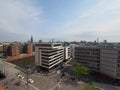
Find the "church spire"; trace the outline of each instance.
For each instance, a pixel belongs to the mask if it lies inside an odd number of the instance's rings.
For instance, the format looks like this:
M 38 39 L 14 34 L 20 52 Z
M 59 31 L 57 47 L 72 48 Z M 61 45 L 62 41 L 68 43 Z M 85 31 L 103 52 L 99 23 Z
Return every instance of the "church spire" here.
M 31 43 L 33 43 L 33 36 L 31 34 Z

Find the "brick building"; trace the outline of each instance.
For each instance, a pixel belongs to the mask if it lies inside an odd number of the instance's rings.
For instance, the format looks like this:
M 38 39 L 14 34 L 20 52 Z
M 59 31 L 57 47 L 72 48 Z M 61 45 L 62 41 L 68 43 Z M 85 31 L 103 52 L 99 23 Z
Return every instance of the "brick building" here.
M 33 48 L 32 44 L 25 44 L 23 49 L 25 49 L 23 51 L 25 52 L 23 53 L 32 54 L 33 50 Z
M 19 51 L 19 46 L 16 44 L 12 44 L 10 45 L 4 45 L 3 49 L 4 51 L 4 55 L 7 56 L 16 56 L 20 54 Z

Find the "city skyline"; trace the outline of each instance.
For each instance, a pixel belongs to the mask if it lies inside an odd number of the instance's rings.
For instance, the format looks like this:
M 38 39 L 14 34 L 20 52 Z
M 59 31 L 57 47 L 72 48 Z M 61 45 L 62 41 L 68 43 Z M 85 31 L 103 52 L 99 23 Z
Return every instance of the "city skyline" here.
M 118 42 L 120 41 L 119 37 L 120 29 L 120 0 L 69 0 L 59 0 L 61 1 L 53 0 L 46 0 L 48 1 L 42 0 L 8 0 L 0 0 L 0 41 L 26 41 L 30 40 L 30 36 L 33 35 L 35 41 L 42 40 L 48 40 L 48 41 L 53 38 L 56 40 L 70 41 L 77 40 L 79 41 L 82 40 L 92 41 L 98 38 L 102 41 L 105 39 L 111 42 L 114 41 Z

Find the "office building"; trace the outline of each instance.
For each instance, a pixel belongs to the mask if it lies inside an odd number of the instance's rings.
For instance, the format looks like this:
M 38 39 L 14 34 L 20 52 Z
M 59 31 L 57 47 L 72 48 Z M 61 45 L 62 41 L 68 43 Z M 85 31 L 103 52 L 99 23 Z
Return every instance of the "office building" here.
M 59 65 L 62 61 L 63 63 L 64 57 L 64 48 L 63 48 L 61 43 L 39 43 L 41 44 L 36 44 L 35 47 L 35 63 L 36 65 L 44 68 L 50 70 L 48 69 L 54 68 L 52 67 Z
M 93 71 L 99 72 L 100 62 L 100 48 L 96 47 L 90 47 L 86 46 L 82 47 L 81 46 L 77 46 L 76 48 L 75 46 L 75 60 L 76 60 L 80 63 L 88 67 Z
M 66 61 L 70 59 L 71 57 L 71 51 L 69 46 L 65 46 L 64 49 L 64 61 Z
M 120 49 L 118 48 L 101 48 L 101 52 L 100 57 L 101 57 L 100 64 L 100 72 L 104 74 L 112 77 L 118 79 L 120 79 Z

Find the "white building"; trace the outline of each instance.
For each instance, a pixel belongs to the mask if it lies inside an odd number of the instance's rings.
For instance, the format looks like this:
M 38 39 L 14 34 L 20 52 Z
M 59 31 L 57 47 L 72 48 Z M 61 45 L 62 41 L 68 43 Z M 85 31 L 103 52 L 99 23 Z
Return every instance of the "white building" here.
M 70 59 L 71 55 L 71 51 L 69 46 L 65 46 L 67 47 L 64 47 L 64 60 L 66 60 Z
M 63 48 L 61 43 L 41 43 L 36 45 L 35 46 L 35 64 L 39 66 L 43 67 L 47 69 L 50 69 L 55 66 L 60 64 L 64 59 L 64 48 Z

